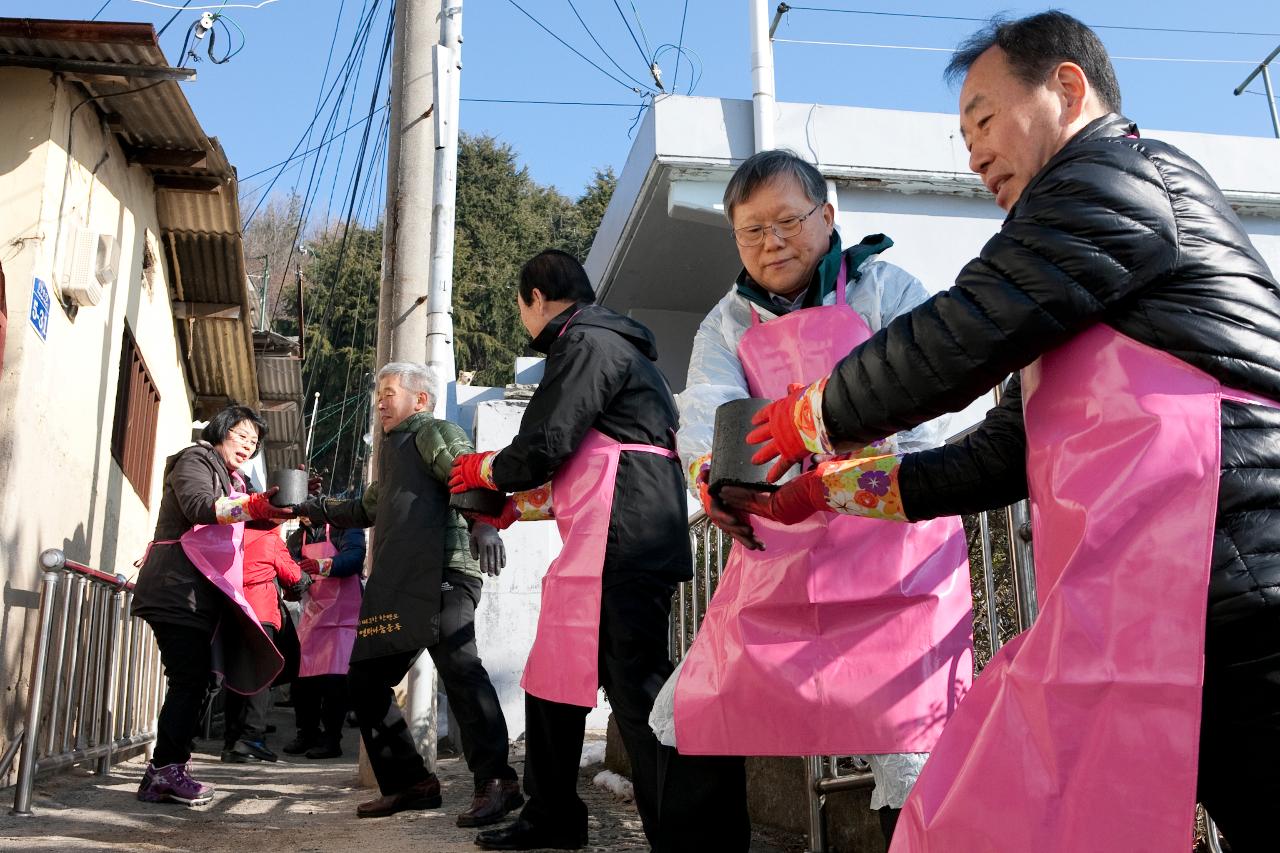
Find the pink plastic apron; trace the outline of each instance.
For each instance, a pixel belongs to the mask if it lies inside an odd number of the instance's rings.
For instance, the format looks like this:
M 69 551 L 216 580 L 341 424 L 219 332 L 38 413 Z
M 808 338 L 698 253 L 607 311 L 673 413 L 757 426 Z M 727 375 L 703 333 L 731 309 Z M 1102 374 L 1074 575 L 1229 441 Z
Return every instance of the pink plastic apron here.
M 236 606 L 224 609 L 224 616 L 219 622 L 213 638 L 214 672 L 222 676 L 227 689 L 245 695 L 251 695 L 270 685 L 283 668 L 283 658 L 262 627 L 243 593 L 243 523 L 229 524 L 196 525 L 177 540 L 156 541 L 148 544 L 146 553 L 139 564 L 144 564 L 153 546 L 180 543 L 186 556 L 203 576 Z M 243 482 L 238 473 L 232 475 L 231 498 L 245 496 L 235 485 Z
M 702 626 L 684 663 L 675 696 L 676 737 L 681 753 L 756 755 L 857 754 L 929 751 L 972 679 L 972 623 L 966 540 L 959 518 L 942 518 L 913 524 L 822 513 L 792 527 L 753 517 L 752 524 L 767 550 L 755 553 L 734 545 Z M 783 397 L 790 382 L 812 382 L 828 374 L 840 358 L 871 336 L 869 327 L 846 302 L 844 267 L 837 283 L 836 304 L 796 311 L 748 329 L 737 350 L 753 396 Z
M 985 669 L 936 746 L 897 823 L 892 851 L 1051 853 L 1097 849 L 1121 851 L 1178 851 L 1190 849 L 1196 785 L 1207 593 L 1220 471 L 1220 399 L 1274 403 L 1224 390 L 1216 380 L 1192 366 L 1098 324 L 1022 371 L 1033 537 L 1040 615 L 1031 628 L 1004 646 Z
M 341 578 L 316 577 L 308 589 L 297 631 L 300 649 L 299 677 L 347 673 L 358 626 L 362 595 L 359 575 L 353 575 Z M 324 539 L 320 542 L 302 545 L 301 556 L 310 559 L 332 559 L 338 552 L 329 539 L 329 529 L 326 525 Z
M 552 480 L 555 517 L 564 546 L 542 580 L 541 606 L 535 638 L 520 685 L 526 692 L 541 699 L 584 707 L 595 707 L 599 685 L 598 654 L 602 578 L 618 462 L 621 452 L 646 452 L 677 459 L 674 451 L 652 445 L 620 443 L 592 428 L 570 460 L 558 469 Z

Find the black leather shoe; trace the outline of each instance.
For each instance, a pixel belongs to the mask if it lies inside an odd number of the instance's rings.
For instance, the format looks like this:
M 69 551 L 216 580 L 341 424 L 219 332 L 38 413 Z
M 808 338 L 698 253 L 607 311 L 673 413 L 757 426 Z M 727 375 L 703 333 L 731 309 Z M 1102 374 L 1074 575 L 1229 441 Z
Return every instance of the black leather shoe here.
M 342 756 L 343 752 L 339 742 L 335 741 L 322 741 L 305 752 L 306 758 L 311 759 L 328 759 Z
M 290 755 L 299 755 L 304 754 L 309 750 L 323 743 L 323 739 L 319 732 L 309 732 L 299 729 L 294 739 L 282 747 L 283 752 Z
M 489 825 L 499 821 L 507 814 L 524 805 L 524 800 L 518 780 L 491 779 L 477 786 L 469 809 L 458 816 L 457 827 L 477 827 Z
M 513 823 L 504 827 L 479 833 L 474 843 L 481 849 L 490 850 L 516 850 L 557 849 L 576 850 L 586 846 L 588 840 L 586 828 L 576 835 L 555 832 L 537 827 L 520 818 Z

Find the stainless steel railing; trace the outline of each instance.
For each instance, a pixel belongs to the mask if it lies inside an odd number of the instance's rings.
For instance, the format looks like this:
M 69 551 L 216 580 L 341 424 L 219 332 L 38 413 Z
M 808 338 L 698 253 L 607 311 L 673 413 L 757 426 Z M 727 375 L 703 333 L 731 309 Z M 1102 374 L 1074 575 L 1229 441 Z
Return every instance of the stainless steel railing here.
M 981 558 L 979 567 L 970 566 L 974 588 L 982 590 L 981 600 L 974 601 L 975 635 L 984 634 L 990 641 L 975 650 L 977 667 L 982 667 L 1007 639 L 1030 626 L 1037 613 L 1034 566 L 1030 542 L 1030 507 L 1025 501 L 1002 510 L 980 513 L 977 518 L 977 534 Z M 724 533 L 712 525 L 701 510 L 689 518 L 689 533 L 695 559 L 694 578 L 677 588 L 671 619 L 671 646 L 673 663 L 680 661 L 690 648 L 708 609 L 731 545 Z M 809 853 L 826 853 L 826 796 L 832 792 L 870 787 L 875 783 L 868 765 L 856 756 L 809 756 L 805 758 L 808 782 Z M 1001 619 L 1001 590 L 1011 591 L 1012 603 L 1010 619 Z M 996 546 L 993 525 L 1000 525 L 1007 538 L 1002 549 Z
M 156 722 L 164 691 L 159 650 L 146 624 L 130 615 L 133 585 L 122 575 L 111 575 L 68 560 L 62 550 L 50 549 L 39 555 L 43 573 L 38 627 L 25 723 L 19 739 L 21 750 L 12 815 L 30 816 L 33 784 L 37 773 L 92 761 L 99 775 L 105 775 L 123 751 L 149 747 L 155 739 Z M 12 744 L 0 768 L 6 771 L 16 746 Z

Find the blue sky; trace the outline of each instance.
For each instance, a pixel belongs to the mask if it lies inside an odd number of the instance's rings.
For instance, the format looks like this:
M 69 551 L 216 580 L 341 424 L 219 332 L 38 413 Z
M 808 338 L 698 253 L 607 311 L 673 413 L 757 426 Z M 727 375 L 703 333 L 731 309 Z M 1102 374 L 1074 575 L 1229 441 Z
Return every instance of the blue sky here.
M 598 166 L 621 170 L 631 143 L 628 133 L 642 101 L 624 75 L 591 40 L 566 0 L 517 0 L 520 6 L 626 86 L 571 53 L 507 0 L 469 0 L 464 7 L 463 97 L 620 103 L 620 107 L 463 103 L 461 126 L 466 132 L 491 134 L 513 145 L 534 178 L 577 196 Z M 375 0 L 276 0 L 257 10 L 231 7 L 251 0 L 230 0 L 225 13 L 247 35 L 243 49 L 226 64 L 198 63 L 198 79 L 184 88 L 207 132 L 220 138 L 242 177 L 289 157 L 313 115 L 332 38 L 338 44 L 335 65 L 349 48 L 359 13 Z M 683 45 L 701 58 L 702 75 L 691 73 L 690 61 L 681 61 L 677 79 L 674 49 L 662 50 L 659 61 L 666 86 L 700 95 L 745 98 L 751 93 L 745 0 L 575 0 L 574 5 L 610 58 L 637 81 L 649 82 L 643 57 L 678 43 L 685 6 Z M 778 97 L 784 100 L 954 113 L 955 93 L 940 79 L 947 53 L 911 50 L 783 44 L 776 45 Z M 1060 7 L 1095 25 L 1225 30 L 1275 35 L 1211 35 L 1100 28 L 1112 55 L 1258 62 L 1280 42 L 1280 4 L 1272 0 L 1221 0 L 1208 16 L 1204 2 L 1121 3 L 1063 2 Z M 1263 96 L 1231 94 L 1250 69 L 1247 64 L 1138 61 L 1116 60 L 1127 113 L 1145 127 L 1263 136 L 1273 134 Z M 964 21 L 796 10 L 785 15 L 778 38 L 949 49 L 978 25 Z M 1038 4 L 995 5 L 984 0 L 811 0 L 814 6 L 939 16 L 982 17 L 1003 10 L 1017 15 L 1046 8 Z M 379 0 L 362 77 L 334 127 L 367 114 L 388 0 Z M 104 0 L 2 0 L 4 15 L 89 19 Z M 167 21 L 173 12 L 133 0 L 110 0 L 98 20 Z M 343 165 L 335 168 L 337 150 L 326 168 L 341 174 L 331 194 L 337 207 L 362 128 L 344 136 Z M 184 11 L 162 36 L 161 44 L 174 62 L 196 11 Z M 276 191 L 306 180 L 312 162 L 304 157 L 280 177 Z M 313 130 L 310 145 L 321 141 L 321 131 Z

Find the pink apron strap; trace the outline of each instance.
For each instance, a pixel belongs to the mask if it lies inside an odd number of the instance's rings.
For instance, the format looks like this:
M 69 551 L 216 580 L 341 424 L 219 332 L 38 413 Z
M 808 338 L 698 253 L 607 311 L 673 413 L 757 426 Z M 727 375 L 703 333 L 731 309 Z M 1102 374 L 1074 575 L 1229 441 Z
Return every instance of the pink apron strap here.
M 557 336 L 558 337 L 563 336 L 573 321 L 583 309 L 581 308 L 575 312 L 566 322 Z
M 619 444 L 619 450 L 625 452 L 639 452 L 650 453 L 673 459 L 678 458 L 676 451 L 653 445 L 641 444 Z
M 836 305 L 847 305 L 846 287 L 847 279 L 847 269 L 848 259 L 842 256 L 841 262 L 836 284 Z M 761 323 L 757 309 L 752 305 L 751 309 L 752 327 Z
M 146 562 L 153 547 L 157 545 L 168 545 L 179 544 L 181 540 L 173 539 L 171 540 L 153 540 L 148 543 L 141 558 L 133 563 L 134 568 L 141 568 Z

